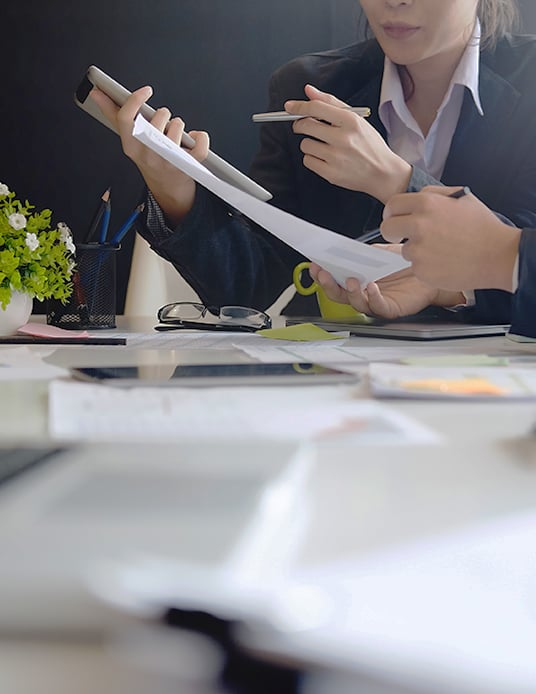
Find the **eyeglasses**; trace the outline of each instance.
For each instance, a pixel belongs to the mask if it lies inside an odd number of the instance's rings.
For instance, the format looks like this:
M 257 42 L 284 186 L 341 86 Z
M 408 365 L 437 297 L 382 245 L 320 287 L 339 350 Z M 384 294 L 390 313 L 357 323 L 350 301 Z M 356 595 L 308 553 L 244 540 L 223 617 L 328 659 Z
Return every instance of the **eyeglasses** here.
M 240 306 L 229 306 L 215 307 L 196 302 L 175 302 L 161 307 L 157 313 L 157 317 L 162 325 L 156 326 L 155 330 L 169 330 L 179 328 L 192 328 L 208 330 L 235 331 L 253 332 L 261 329 L 270 328 L 272 324 L 270 316 L 265 312 L 252 308 Z M 210 314 L 209 318 L 214 317 L 217 321 L 203 321 Z

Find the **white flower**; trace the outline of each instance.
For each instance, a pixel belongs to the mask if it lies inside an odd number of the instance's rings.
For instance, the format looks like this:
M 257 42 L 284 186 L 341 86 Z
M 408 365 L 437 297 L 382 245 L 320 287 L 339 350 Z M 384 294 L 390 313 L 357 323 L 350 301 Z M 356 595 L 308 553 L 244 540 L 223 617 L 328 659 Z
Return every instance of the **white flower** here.
M 36 250 L 39 246 L 39 242 L 35 233 L 31 233 L 27 232 L 26 235 L 25 242 L 27 246 L 32 252 Z
M 0 196 L 5 196 L 9 195 L 10 192 L 9 189 L 7 185 L 3 183 L 0 183 Z
M 65 245 L 67 249 L 71 254 L 75 254 L 76 249 L 71 237 L 69 237 L 64 240 Z
M 18 230 L 22 229 L 26 227 L 26 218 L 23 214 L 17 213 L 13 213 L 8 216 L 8 222 L 13 229 Z
M 70 228 L 63 222 L 59 222 L 58 225 L 58 229 L 60 233 L 60 237 L 63 242 L 66 243 L 68 239 L 72 239 L 72 236 Z
M 67 272 L 69 276 L 71 276 L 76 266 L 75 262 L 73 261 L 69 261 Z

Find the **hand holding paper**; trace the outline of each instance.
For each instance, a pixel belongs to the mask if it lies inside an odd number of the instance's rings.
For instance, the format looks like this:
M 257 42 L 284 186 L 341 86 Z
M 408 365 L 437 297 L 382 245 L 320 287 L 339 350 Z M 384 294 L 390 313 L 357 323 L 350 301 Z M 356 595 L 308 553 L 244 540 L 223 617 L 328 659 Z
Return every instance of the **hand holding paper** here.
M 133 136 L 162 157 L 281 240 L 331 273 L 340 284 L 344 285 L 348 278 L 355 277 L 364 285 L 409 266 L 408 262 L 398 255 L 381 249 L 369 246 L 298 218 L 248 194 L 219 179 L 191 156 L 145 120 L 142 116 L 138 115 L 135 121 Z

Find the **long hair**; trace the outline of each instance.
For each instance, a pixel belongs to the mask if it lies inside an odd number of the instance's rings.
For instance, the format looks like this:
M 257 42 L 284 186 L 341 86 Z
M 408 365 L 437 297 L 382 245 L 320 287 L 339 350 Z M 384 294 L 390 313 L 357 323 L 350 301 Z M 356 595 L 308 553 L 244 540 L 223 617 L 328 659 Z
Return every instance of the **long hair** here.
M 495 46 L 498 40 L 508 33 L 513 31 L 518 25 L 519 16 L 517 2 L 516 0 L 479 0 L 477 10 L 477 15 L 481 24 L 481 44 L 482 48 L 491 47 Z

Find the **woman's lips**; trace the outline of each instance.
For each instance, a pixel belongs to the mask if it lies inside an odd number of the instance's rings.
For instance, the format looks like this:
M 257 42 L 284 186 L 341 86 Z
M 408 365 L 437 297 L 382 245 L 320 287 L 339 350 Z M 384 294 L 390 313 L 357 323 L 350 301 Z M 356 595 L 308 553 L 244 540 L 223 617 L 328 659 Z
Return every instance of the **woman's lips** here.
M 389 38 L 400 39 L 404 39 L 408 38 L 412 36 L 418 31 L 420 27 L 403 24 L 394 24 L 388 23 L 381 26 Z

